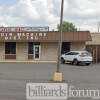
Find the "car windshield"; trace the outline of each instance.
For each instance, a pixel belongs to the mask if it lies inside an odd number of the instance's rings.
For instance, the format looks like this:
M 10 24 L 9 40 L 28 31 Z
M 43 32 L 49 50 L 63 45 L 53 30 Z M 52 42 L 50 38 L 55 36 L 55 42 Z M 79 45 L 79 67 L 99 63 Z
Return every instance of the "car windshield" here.
M 91 53 L 87 52 L 82 53 L 83 56 L 92 56 Z

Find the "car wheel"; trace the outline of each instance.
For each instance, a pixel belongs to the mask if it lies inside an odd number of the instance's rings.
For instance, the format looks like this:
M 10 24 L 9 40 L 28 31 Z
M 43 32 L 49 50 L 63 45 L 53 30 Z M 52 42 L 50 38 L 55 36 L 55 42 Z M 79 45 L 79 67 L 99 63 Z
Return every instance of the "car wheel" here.
M 64 64 L 65 62 L 64 58 L 61 58 L 61 63 Z
M 91 65 L 89 64 L 91 63 L 86 63 L 87 66 Z
M 78 65 L 78 60 L 76 58 L 73 62 L 74 65 Z

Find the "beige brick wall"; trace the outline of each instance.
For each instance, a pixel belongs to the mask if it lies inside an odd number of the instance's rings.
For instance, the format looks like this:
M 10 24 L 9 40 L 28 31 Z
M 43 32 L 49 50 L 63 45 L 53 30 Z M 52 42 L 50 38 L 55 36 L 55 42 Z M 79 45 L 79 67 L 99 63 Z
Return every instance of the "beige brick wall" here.
M 42 42 L 41 45 L 40 60 L 49 61 L 56 61 L 57 59 L 58 47 L 58 43 L 54 43 L 50 42 L 46 43 Z M 17 45 L 16 52 L 16 60 L 28 60 L 28 43 L 24 42 L 17 42 L 16 45 Z M 71 50 L 75 51 L 79 50 L 77 51 L 81 50 L 85 50 L 85 42 L 79 42 L 81 43 L 77 42 L 72 42 L 71 45 Z M 0 43 L 0 60 L 4 60 L 5 58 L 5 43 Z
M 71 51 L 84 51 L 86 47 L 85 44 L 85 42 L 71 42 L 71 46 L 70 47 Z
M 16 54 L 16 59 L 19 60 L 28 60 L 28 43 L 24 42 L 17 42 L 16 45 L 17 43 Z
M 4 60 L 5 58 L 5 44 L 6 43 L 2 42 L 0 44 L 0 60 Z
M 43 43 L 45 42 L 41 43 L 41 59 L 40 60 L 44 61 L 42 60 L 47 61 L 56 61 L 57 59 L 57 54 L 58 50 L 57 52 L 58 48 L 58 43 L 51 43 L 53 42 L 49 43 Z
M 100 45 L 100 33 L 91 33 L 92 41 L 86 42 L 86 45 Z

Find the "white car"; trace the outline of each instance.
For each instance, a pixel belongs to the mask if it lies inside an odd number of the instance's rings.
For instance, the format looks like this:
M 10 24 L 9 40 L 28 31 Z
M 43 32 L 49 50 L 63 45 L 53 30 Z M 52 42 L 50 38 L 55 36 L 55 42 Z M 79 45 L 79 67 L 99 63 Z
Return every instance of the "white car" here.
M 91 64 L 93 59 L 91 53 L 90 53 L 86 51 L 71 51 L 67 53 L 62 55 L 61 58 L 61 63 L 65 63 L 67 61 L 68 62 L 72 62 L 74 65 L 78 65 L 80 63 L 85 63 L 86 65 L 90 65 Z

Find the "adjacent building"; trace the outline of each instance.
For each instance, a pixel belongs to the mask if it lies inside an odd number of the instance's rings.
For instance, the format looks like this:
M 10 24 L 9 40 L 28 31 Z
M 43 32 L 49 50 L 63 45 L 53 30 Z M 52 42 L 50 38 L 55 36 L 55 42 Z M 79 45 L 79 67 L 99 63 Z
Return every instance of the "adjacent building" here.
M 100 32 L 91 32 L 92 41 L 90 41 L 86 42 L 86 47 L 88 51 L 92 53 L 94 57 L 94 61 L 96 62 L 96 58 L 97 58 L 97 62 L 100 62 Z

